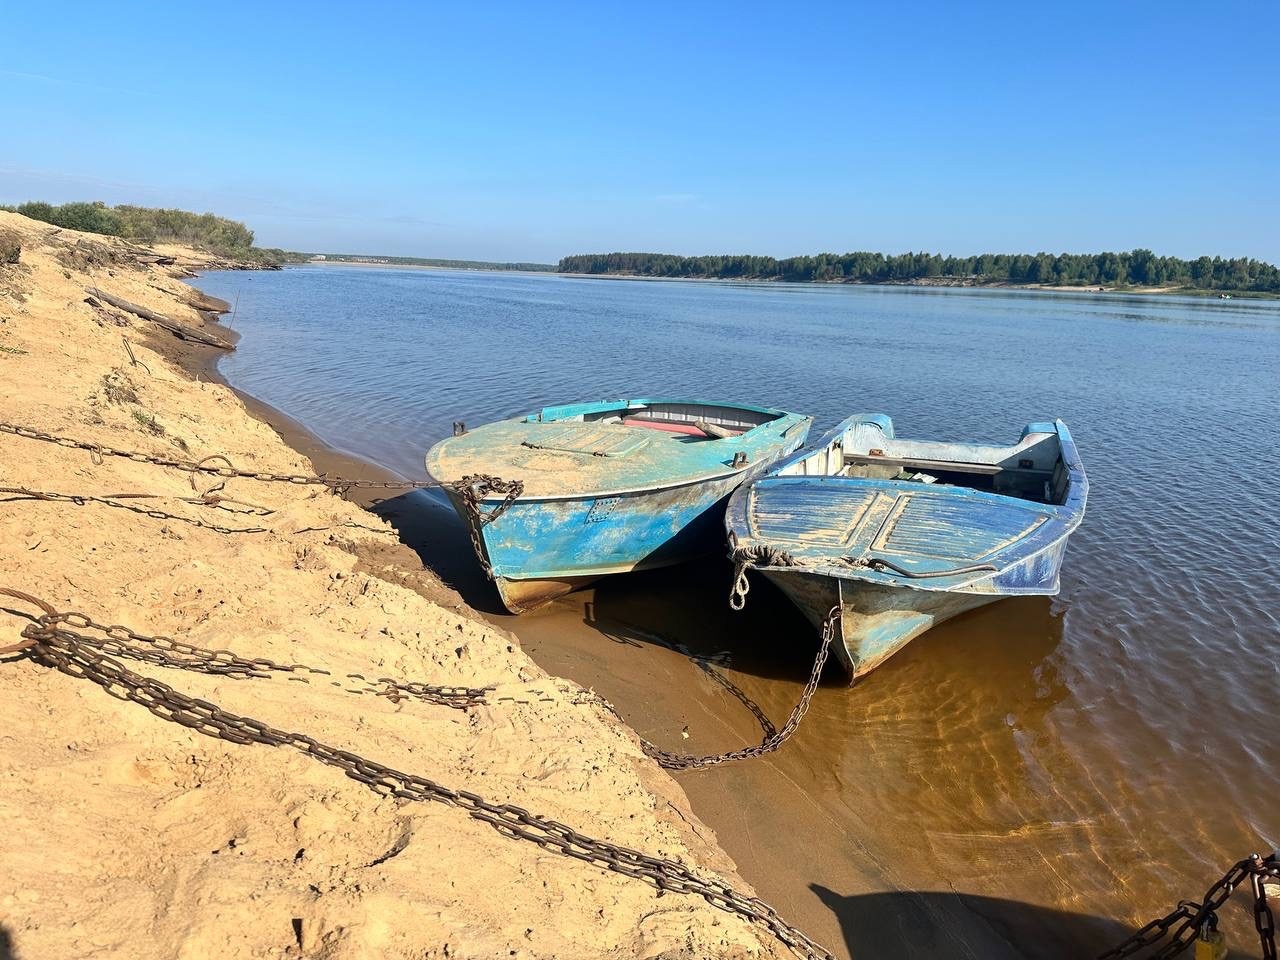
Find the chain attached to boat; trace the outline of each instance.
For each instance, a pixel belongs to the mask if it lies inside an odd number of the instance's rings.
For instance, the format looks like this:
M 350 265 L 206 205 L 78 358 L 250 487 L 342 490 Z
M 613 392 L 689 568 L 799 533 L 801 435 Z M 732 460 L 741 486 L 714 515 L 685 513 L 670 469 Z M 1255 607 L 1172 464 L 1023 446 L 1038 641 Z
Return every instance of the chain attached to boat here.
M 198 461 L 126 450 L 58 435 L 11 423 L 0 422 L 0 432 L 89 452 L 95 464 L 101 464 L 104 457 L 116 457 L 185 471 L 192 475 L 192 485 L 197 474 L 227 479 L 237 478 L 268 482 L 324 486 L 340 496 L 352 489 L 410 490 L 446 487 L 457 493 L 466 510 L 473 549 L 487 576 L 492 579 L 493 573 L 481 540 L 480 529 L 500 517 L 523 492 L 523 482 L 519 480 L 508 481 L 489 475 L 470 475 L 448 483 L 433 480 L 419 481 L 381 481 L 352 479 L 315 474 L 287 474 L 236 468 L 229 458 L 220 454 L 211 455 Z M 93 496 L 38 493 L 12 488 L 10 492 L 23 492 L 44 499 L 67 499 L 78 503 L 91 501 L 119 507 L 124 505 Z M 223 533 L 260 533 L 266 529 L 230 528 L 194 521 L 187 521 Z M 506 497 L 494 508 L 486 513 L 479 504 L 491 493 L 503 493 Z M 202 492 L 202 500 L 209 501 L 221 486 Z M 221 460 L 224 465 L 210 464 L 211 460 Z
M 762 900 L 742 894 L 721 880 L 702 877 L 678 862 L 584 835 L 568 826 L 511 804 L 490 802 L 479 795 L 398 770 L 322 742 L 305 734 L 284 730 L 226 710 L 216 704 L 181 693 L 169 685 L 129 670 L 115 657 L 127 657 L 163 666 L 242 679 L 280 673 L 299 675 L 325 672 L 302 666 L 242 658 L 226 650 L 209 650 L 164 637 L 149 637 L 122 626 L 102 626 L 79 612 L 58 613 L 49 603 L 20 591 L 0 587 L 0 594 L 32 604 L 44 611 L 22 630 L 23 643 L 0 650 L 0 654 L 23 652 L 36 662 L 75 678 L 88 679 L 116 698 L 137 703 L 164 720 L 177 723 L 206 736 L 234 743 L 289 747 L 332 767 L 381 795 L 409 801 L 443 803 L 493 827 L 504 835 L 648 883 L 660 891 L 698 895 L 714 906 L 759 925 L 805 960 L 835 960 L 832 954 L 788 922 Z M 417 696 L 419 686 L 433 691 L 454 691 L 443 698 L 450 707 L 482 702 L 485 691 L 394 683 L 395 689 Z M 106 635 L 92 639 L 78 631 L 90 628 Z
M 1250 881 L 1254 901 L 1253 916 L 1264 960 L 1277 960 L 1274 917 L 1266 887 L 1280 884 L 1280 857 L 1274 852 L 1265 857 L 1255 854 L 1238 862 L 1207 890 L 1201 902 L 1182 900 L 1172 912 L 1147 924 L 1115 947 L 1100 956 L 1098 960 L 1117 960 L 1150 949 L 1149 960 L 1165 960 L 1181 953 L 1194 943 L 1201 930 L 1216 925 L 1217 912 L 1246 880 Z
M 730 554 L 730 559 L 734 564 L 733 579 L 730 593 L 729 604 L 732 610 L 739 611 L 745 609 L 746 597 L 750 590 L 750 583 L 747 577 L 747 568 L 762 566 L 795 566 L 795 559 L 787 552 L 770 544 L 761 544 L 745 547 L 736 546 L 736 538 L 731 531 L 730 536 L 733 544 Z
M 413 481 L 380 481 L 332 477 L 321 474 L 293 474 L 251 470 L 236 468 L 228 458 L 222 455 L 213 455 L 198 461 L 120 449 L 98 443 L 78 440 L 6 422 L 0 422 L 0 432 L 89 452 L 95 464 L 101 463 L 105 457 L 116 457 L 185 471 L 192 474 L 204 474 L 227 479 L 239 478 L 267 482 L 323 486 L 340 493 L 353 489 L 424 489 L 449 486 L 459 489 L 475 478 L 467 478 L 447 484 L 435 480 Z M 208 460 L 221 459 L 225 465 L 212 465 Z M 500 484 L 505 482 L 490 477 L 484 478 Z M 501 509 L 494 516 L 500 515 Z
M 808 710 L 819 683 L 836 631 L 840 615 L 840 607 L 832 607 L 822 625 L 820 647 L 811 672 L 800 698 L 781 729 L 769 735 L 759 744 L 716 755 L 694 756 L 665 751 L 641 737 L 642 750 L 664 768 L 680 770 L 698 769 L 735 761 L 760 757 L 777 750 L 795 733 Z
M 495 577 L 482 542 L 482 528 L 502 516 L 523 492 L 523 482 L 519 480 L 507 481 L 485 473 L 465 476 L 451 485 L 463 505 L 467 515 L 467 523 L 474 552 L 486 575 L 491 580 Z M 503 500 L 491 510 L 484 511 L 481 505 L 485 498 L 495 493 L 505 494 Z

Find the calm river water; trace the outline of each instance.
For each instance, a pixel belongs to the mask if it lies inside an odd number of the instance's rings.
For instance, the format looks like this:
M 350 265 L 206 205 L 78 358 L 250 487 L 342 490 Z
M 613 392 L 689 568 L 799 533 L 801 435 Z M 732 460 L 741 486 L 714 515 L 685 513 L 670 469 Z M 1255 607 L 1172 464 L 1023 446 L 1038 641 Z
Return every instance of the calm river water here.
M 1061 416 L 1070 425 L 1092 483 L 1087 517 L 1068 548 L 1061 597 L 1007 600 L 936 628 L 851 689 L 829 675 L 796 739 L 771 759 L 679 776 L 696 807 L 761 894 L 818 940 L 860 957 L 1089 956 L 1132 925 L 1200 893 L 1236 858 L 1280 843 L 1276 709 L 1280 662 L 1280 429 L 1280 303 L 1260 301 L 905 288 L 607 281 L 540 275 L 307 267 L 277 273 L 209 273 L 198 285 L 239 305 L 233 323 L 245 339 L 220 367 L 232 384 L 288 413 L 332 446 L 419 478 L 424 451 L 458 420 L 476 424 L 564 401 L 633 395 L 736 399 L 814 414 L 816 434 L 851 412 L 888 412 L 900 436 L 1012 442 L 1026 422 Z M 700 655 L 779 723 L 793 703 L 816 650 L 814 634 L 781 597 L 759 584 L 745 616 L 727 611 L 728 567 L 717 561 L 682 570 L 613 579 L 521 619 L 502 619 L 543 666 L 601 690 L 642 734 L 673 748 L 710 753 L 761 736 L 748 711 L 687 654 Z M 425 557 L 482 609 L 497 609 L 465 565 L 465 539 L 445 531 Z M 1250 957 L 1249 921 L 1230 917 L 1233 946 Z

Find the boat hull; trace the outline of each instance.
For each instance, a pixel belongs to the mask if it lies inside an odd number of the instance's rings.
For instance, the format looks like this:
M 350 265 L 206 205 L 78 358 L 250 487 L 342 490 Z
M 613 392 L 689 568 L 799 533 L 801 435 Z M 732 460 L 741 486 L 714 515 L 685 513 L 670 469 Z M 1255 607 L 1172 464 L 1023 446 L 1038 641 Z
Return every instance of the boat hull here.
M 729 497 L 740 484 L 762 473 L 771 463 L 763 461 L 721 478 L 660 489 L 600 497 L 516 500 L 496 520 L 479 526 L 456 494 L 450 491 L 450 498 L 461 517 L 477 534 L 505 608 L 512 613 L 524 613 L 604 576 L 672 565 L 722 547 L 724 510 Z
M 774 568 L 763 571 L 765 576 L 783 591 L 814 625 L 820 627 L 833 606 L 840 608 L 839 633 L 833 651 L 852 681 L 874 669 L 912 640 L 937 625 L 959 614 L 1001 599 L 1001 594 L 963 593 L 918 590 Z

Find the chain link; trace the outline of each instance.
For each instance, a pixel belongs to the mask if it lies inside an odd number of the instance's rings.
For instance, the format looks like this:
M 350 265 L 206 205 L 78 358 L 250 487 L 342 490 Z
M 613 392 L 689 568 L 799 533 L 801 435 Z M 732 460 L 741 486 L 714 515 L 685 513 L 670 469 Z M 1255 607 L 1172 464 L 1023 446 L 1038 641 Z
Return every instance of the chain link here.
M 777 750 L 795 733 L 808 710 L 819 683 L 840 618 L 840 607 L 833 607 L 826 616 L 822 627 L 820 648 L 815 660 L 811 673 L 799 700 L 781 729 L 768 734 L 760 744 L 716 755 L 698 756 L 667 752 L 641 737 L 642 750 L 664 768 L 682 770 L 705 768 L 729 762 L 760 757 Z
M 194 526 L 225 534 L 270 532 L 264 527 L 229 527 L 204 521 L 197 518 L 185 517 L 154 508 L 147 508 L 128 503 L 120 502 L 120 498 L 144 499 L 158 498 L 158 495 L 136 494 L 118 494 L 113 498 L 82 494 L 70 494 L 51 491 L 40 491 L 22 487 L 0 487 L 0 494 L 54 502 L 68 502 L 82 506 L 88 503 L 96 503 L 110 507 L 126 510 L 155 519 L 179 521 Z M 191 498 L 178 498 L 184 501 L 216 507 L 216 501 Z
M 1264 880 L 1280 878 L 1280 860 L 1274 852 L 1265 857 L 1255 854 L 1235 864 L 1207 890 L 1201 902 L 1182 900 L 1173 911 L 1148 923 L 1115 947 L 1100 956 L 1098 960 L 1118 960 L 1151 948 L 1150 960 L 1166 960 L 1181 953 L 1194 942 L 1200 931 L 1246 880 L 1251 880 L 1254 894 L 1254 919 L 1265 960 L 1275 960 L 1274 919 L 1267 899 Z
M 485 473 L 465 476 L 451 485 L 463 507 L 474 552 L 486 575 L 490 580 L 494 579 L 494 573 L 483 543 L 483 528 L 501 517 L 523 492 L 523 482 L 519 480 L 507 481 Z M 484 499 L 494 493 L 505 494 L 498 505 L 488 512 L 484 511 L 481 505 Z
M 257 677 L 275 671 L 292 674 L 322 670 L 260 659 L 244 659 L 229 651 L 211 651 L 165 637 L 148 637 L 120 625 L 104 626 L 77 612 L 58 613 L 44 601 L 12 589 L 0 588 L 0 593 L 35 604 L 46 612 L 23 629 L 24 646 L 32 660 L 72 677 L 89 680 L 117 698 L 137 703 L 157 716 L 207 736 L 237 743 L 289 747 L 337 769 L 380 794 L 417 802 L 436 801 L 458 809 L 506 835 L 625 876 L 643 880 L 659 890 L 700 896 L 710 904 L 761 926 L 800 957 L 810 960 L 835 960 L 832 954 L 785 920 L 763 900 L 741 894 L 721 880 L 702 877 L 678 862 L 584 835 L 570 827 L 511 804 L 494 803 L 468 791 L 450 788 L 423 777 L 405 773 L 300 733 L 283 730 L 182 693 L 167 684 L 127 669 L 115 656 L 237 678 Z M 96 630 L 106 638 L 87 638 L 77 630 Z
M 237 478 L 268 482 L 323 486 L 340 495 L 352 489 L 410 490 L 434 488 L 452 489 L 457 495 L 465 508 L 473 549 L 488 578 L 494 578 L 482 541 L 481 530 L 486 525 L 498 519 L 523 492 L 523 482 L 519 480 L 506 481 L 490 475 L 467 475 L 456 481 L 380 481 L 351 479 L 312 474 L 290 474 L 238 469 L 225 455 L 215 454 L 196 461 L 118 449 L 102 444 L 78 440 L 6 422 L 0 422 L 0 432 L 89 452 L 95 463 L 101 463 L 104 457 L 117 457 L 185 471 L 192 475 L 192 485 L 197 474 L 227 479 Z M 45 499 L 63 499 L 79 503 L 91 500 L 118 507 L 126 506 L 98 498 L 73 495 L 49 495 Z M 228 528 L 196 521 L 187 521 L 224 533 L 259 533 L 267 530 Z M 481 502 L 492 493 L 505 494 L 503 500 L 488 513 L 482 509 Z M 202 493 L 202 499 L 210 501 L 223 485 L 219 484 Z M 183 519 L 166 514 L 126 507 L 159 518 Z M 225 466 L 210 465 L 210 460 L 222 460 Z
M 212 456 L 200 461 L 195 461 L 120 449 L 105 445 L 52 434 L 5 422 L 0 422 L 0 431 L 21 437 L 49 442 L 65 447 L 84 450 L 90 453 L 96 463 L 100 463 L 104 457 L 120 457 L 134 461 L 230 479 L 239 478 L 268 482 L 323 486 L 342 492 L 351 489 L 424 489 L 449 485 L 434 480 L 418 481 L 380 481 L 351 479 L 312 474 L 290 474 L 238 469 L 223 455 L 213 455 L 225 461 L 226 466 L 216 466 L 206 463 Z

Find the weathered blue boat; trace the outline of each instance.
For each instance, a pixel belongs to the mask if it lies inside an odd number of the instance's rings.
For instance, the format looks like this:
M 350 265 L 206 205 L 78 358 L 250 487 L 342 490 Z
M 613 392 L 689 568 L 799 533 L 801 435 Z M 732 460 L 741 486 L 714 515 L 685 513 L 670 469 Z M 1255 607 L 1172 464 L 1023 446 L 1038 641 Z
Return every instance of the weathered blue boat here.
M 431 476 L 442 484 L 472 534 L 473 546 L 510 612 L 521 613 L 605 575 L 673 564 L 723 544 L 723 508 L 730 493 L 744 482 L 758 476 L 803 444 L 813 420 L 808 417 L 755 406 L 663 400 L 615 400 L 549 407 L 528 416 L 495 422 L 469 431 L 459 428 L 427 453 L 426 466 Z
M 834 607 L 841 613 L 834 651 L 853 678 L 863 675 L 938 622 L 1008 595 L 1056 594 L 1067 538 L 1083 518 L 1089 484 L 1065 423 L 1031 423 L 1012 447 L 898 439 L 887 415 L 855 416 L 782 463 L 766 476 L 734 492 L 725 519 L 738 568 L 731 602 L 740 609 L 749 585 L 745 568 L 754 566 L 786 593 L 814 624 L 822 624 Z

